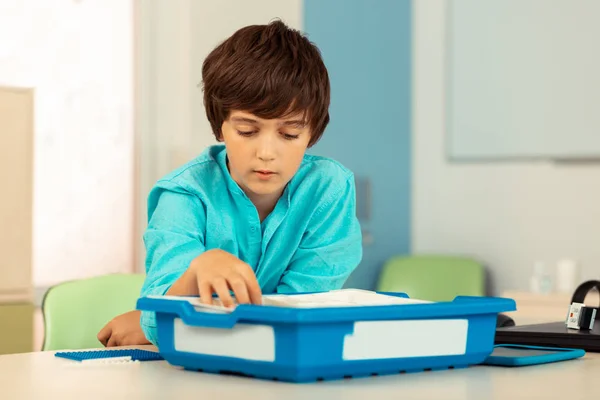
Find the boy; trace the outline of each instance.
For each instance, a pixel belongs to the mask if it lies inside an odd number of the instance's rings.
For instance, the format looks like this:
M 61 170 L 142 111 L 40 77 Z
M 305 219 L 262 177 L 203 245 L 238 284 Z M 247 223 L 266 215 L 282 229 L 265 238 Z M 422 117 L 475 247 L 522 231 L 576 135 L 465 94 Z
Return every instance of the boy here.
M 194 160 L 158 181 L 148 198 L 149 223 L 144 238 L 147 251 L 146 266 L 147 274 L 141 295 L 199 295 L 202 302 L 211 303 L 213 292 L 229 307 L 235 302 L 260 304 L 262 293 L 284 293 L 339 289 L 362 259 L 361 232 L 355 210 L 355 190 L 353 174 L 337 162 L 326 158 L 306 155 L 305 151 L 319 140 L 329 121 L 330 86 L 327 72 L 318 49 L 298 32 L 277 21 L 269 24 L 242 28 L 213 50 L 204 62 L 202 73 L 206 113 L 217 141 L 225 144 L 211 147 Z M 135 311 L 115 318 L 97 336 L 106 346 L 157 343 L 154 313 L 141 313 Z

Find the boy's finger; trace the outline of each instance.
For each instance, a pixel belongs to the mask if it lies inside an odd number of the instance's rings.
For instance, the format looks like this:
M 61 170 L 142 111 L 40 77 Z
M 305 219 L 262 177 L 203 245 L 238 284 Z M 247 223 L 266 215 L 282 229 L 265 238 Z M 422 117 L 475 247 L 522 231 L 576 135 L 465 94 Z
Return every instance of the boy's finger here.
M 252 304 L 262 304 L 262 293 L 254 272 L 249 265 L 243 263 L 244 268 L 239 268 L 237 269 L 246 282 L 246 287 Z
M 110 338 L 112 330 L 110 324 L 106 324 L 100 331 L 97 336 L 97 338 L 106 348 L 108 340 Z
M 252 277 L 246 279 L 246 286 L 249 296 L 251 304 L 262 304 L 262 293 L 259 285 L 254 275 L 250 276 Z
M 119 345 L 114 335 L 111 335 L 110 339 L 109 339 L 107 344 L 106 347 L 114 347 Z
M 198 285 L 198 289 L 201 303 L 206 304 L 212 304 L 212 293 L 211 286 L 209 282 L 199 282 Z
M 238 304 L 246 304 L 250 302 L 250 299 L 245 280 L 241 276 L 237 275 L 228 279 L 228 283 L 234 293 L 236 300 Z
M 233 307 L 234 303 L 229 291 L 229 287 L 226 280 L 223 278 L 216 278 L 212 283 L 212 289 L 216 292 L 222 303 L 226 307 Z

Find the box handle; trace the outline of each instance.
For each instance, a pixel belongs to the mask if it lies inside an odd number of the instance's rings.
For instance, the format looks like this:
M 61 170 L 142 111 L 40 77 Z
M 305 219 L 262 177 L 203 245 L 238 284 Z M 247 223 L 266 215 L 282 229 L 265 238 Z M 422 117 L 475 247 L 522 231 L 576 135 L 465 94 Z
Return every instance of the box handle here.
M 184 303 L 181 305 L 185 306 L 181 311 L 180 316 L 185 323 L 192 326 L 196 326 L 216 328 L 226 328 L 230 329 L 234 327 L 238 320 L 235 310 L 230 313 L 222 313 L 200 310 L 188 303 Z

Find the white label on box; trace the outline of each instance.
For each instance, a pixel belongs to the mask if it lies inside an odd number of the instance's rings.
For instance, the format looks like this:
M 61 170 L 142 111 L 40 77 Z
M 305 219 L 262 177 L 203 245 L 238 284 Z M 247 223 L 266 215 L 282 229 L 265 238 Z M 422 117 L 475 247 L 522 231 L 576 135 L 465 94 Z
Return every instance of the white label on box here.
M 176 351 L 218 356 L 239 358 L 251 360 L 273 362 L 275 358 L 275 340 L 274 329 L 270 326 L 246 324 L 238 324 L 230 329 L 198 327 L 185 324 L 180 318 L 175 318 L 174 323 L 174 346 Z
M 468 320 L 464 319 L 454 320 L 418 320 L 396 321 L 362 321 L 354 323 L 354 333 L 346 335 L 344 342 L 343 355 L 344 360 L 382 359 L 395 358 L 458 355 L 465 354 L 466 350 L 468 329 Z

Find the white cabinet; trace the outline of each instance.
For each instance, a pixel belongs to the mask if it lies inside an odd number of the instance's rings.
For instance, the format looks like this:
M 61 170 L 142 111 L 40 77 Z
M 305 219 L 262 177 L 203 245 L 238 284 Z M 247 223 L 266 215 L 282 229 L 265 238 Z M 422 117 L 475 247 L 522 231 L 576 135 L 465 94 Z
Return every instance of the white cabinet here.
M 27 89 L 0 87 L 0 280 L 0 302 L 13 301 L 26 301 L 31 299 L 32 287 L 32 252 L 33 166 L 33 109 L 34 99 L 33 90 Z

